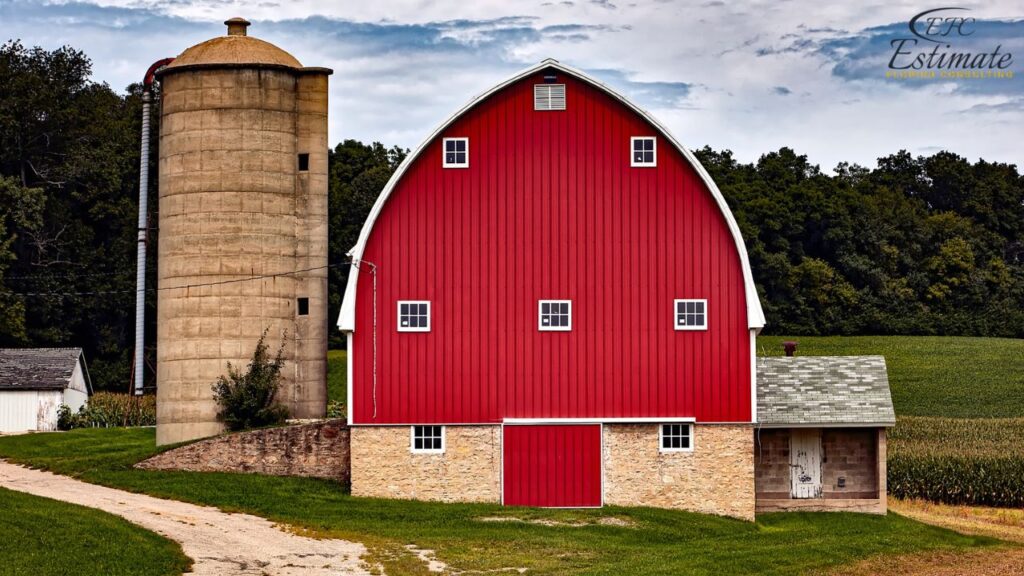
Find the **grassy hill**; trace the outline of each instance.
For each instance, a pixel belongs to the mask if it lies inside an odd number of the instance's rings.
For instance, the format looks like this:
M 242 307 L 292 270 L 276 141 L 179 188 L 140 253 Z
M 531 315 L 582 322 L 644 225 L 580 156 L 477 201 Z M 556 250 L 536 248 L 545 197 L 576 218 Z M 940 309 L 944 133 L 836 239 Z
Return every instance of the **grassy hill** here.
M 1014 339 L 962 337 L 862 336 L 852 337 L 798 337 L 762 336 L 757 339 L 758 355 L 783 355 L 782 341 L 797 340 L 799 355 L 882 355 L 886 358 L 894 404 L 898 416 L 926 416 L 964 418 L 1009 418 L 1024 417 L 1024 340 Z

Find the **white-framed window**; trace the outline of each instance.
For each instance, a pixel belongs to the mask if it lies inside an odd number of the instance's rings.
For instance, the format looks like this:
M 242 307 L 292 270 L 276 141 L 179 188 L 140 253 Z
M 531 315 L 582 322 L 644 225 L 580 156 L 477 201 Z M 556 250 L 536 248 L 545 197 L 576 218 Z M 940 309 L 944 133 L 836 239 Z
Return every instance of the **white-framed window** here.
M 655 137 L 631 137 L 631 167 L 655 167 L 657 155 L 657 141 Z
M 442 425 L 413 425 L 410 431 L 410 448 L 413 453 L 443 453 L 445 450 L 445 427 Z
M 660 425 L 659 440 L 659 452 L 689 452 L 693 450 L 692 425 L 687 423 L 673 423 Z
M 707 299 L 676 299 L 674 302 L 674 325 L 676 330 L 707 330 L 708 326 L 707 321 Z
M 536 84 L 534 87 L 534 94 L 535 110 L 540 111 L 557 111 L 566 109 L 566 86 L 563 84 L 546 84 Z
M 540 300 L 538 303 L 538 329 L 541 331 L 571 331 L 572 321 L 572 304 L 571 300 Z
M 431 303 L 428 301 L 398 301 L 397 306 L 397 315 L 398 321 L 397 330 L 400 332 L 430 332 L 430 317 Z
M 443 138 L 443 167 L 448 168 L 469 168 L 469 139 L 464 137 L 458 138 Z

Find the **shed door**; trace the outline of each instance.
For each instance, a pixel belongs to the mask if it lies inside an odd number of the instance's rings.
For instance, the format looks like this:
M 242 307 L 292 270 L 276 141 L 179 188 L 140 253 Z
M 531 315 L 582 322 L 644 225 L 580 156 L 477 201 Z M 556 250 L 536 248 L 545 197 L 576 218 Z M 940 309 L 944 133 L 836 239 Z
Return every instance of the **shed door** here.
M 820 498 L 822 493 L 821 474 L 822 470 L 821 461 L 821 429 L 791 429 L 790 459 L 792 494 L 792 498 Z
M 584 425 L 508 425 L 504 427 L 503 451 L 503 501 L 505 505 L 549 507 L 600 507 L 602 502 L 601 465 L 601 425 L 588 424 Z

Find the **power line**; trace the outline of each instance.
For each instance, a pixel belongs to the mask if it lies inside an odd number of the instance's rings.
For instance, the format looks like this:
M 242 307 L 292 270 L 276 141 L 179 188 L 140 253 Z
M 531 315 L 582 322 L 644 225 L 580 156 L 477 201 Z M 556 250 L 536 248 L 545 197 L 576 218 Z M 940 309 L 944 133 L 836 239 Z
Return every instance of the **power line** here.
M 130 275 L 134 277 L 134 272 L 125 270 L 126 271 L 102 272 L 80 273 L 52 274 L 26 275 L 14 276 L 4 276 L 0 277 L 3 281 L 16 280 L 39 280 L 62 279 L 72 279 L 90 277 L 103 277 L 118 276 L 122 275 L 126 276 Z
M 337 263 L 285 272 L 252 276 L 221 281 L 154 288 L 150 288 L 143 290 L 148 293 L 163 291 L 188 289 L 229 284 L 281 277 L 292 276 L 298 274 L 353 264 L 351 261 Z M 138 294 L 139 290 L 104 290 L 102 291 L 60 292 L 0 292 L 1 296 L 44 297 L 106 296 L 113 295 Z

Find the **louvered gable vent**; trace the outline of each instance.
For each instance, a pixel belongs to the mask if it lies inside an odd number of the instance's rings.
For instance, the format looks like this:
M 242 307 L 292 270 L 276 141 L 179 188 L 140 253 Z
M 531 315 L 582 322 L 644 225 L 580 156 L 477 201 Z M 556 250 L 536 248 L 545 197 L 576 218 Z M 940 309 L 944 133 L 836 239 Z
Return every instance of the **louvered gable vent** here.
M 534 89 L 535 103 L 535 110 L 541 111 L 566 110 L 566 93 L 564 84 L 537 84 Z

